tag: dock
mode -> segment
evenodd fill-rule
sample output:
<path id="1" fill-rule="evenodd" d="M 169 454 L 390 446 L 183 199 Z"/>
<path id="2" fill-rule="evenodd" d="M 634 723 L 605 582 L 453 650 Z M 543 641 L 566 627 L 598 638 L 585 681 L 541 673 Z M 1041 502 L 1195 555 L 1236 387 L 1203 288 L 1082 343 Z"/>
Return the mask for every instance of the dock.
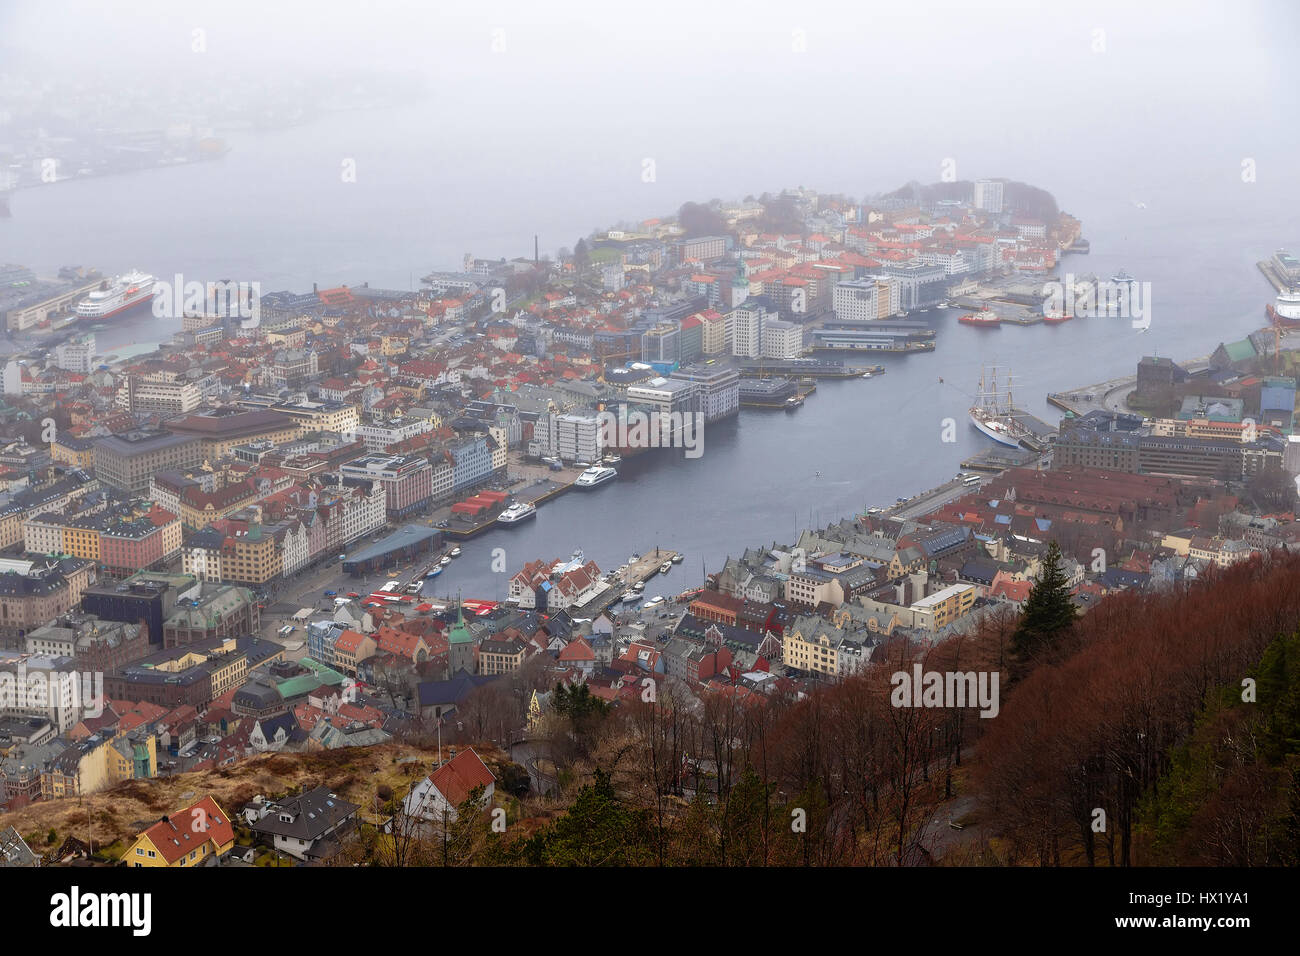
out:
<path id="1" fill-rule="evenodd" d="M 583 604 L 568 609 L 570 616 L 574 618 L 593 618 L 620 601 L 632 586 L 641 582 L 645 582 L 649 591 L 648 581 L 660 574 L 660 568 L 666 563 L 672 564 L 672 559 L 680 556 L 677 552 L 667 549 L 653 548 L 633 562 L 604 589 Z"/>
<path id="2" fill-rule="evenodd" d="M 887 352 L 908 353 L 934 350 L 935 330 L 920 322 L 895 320 L 863 322 L 826 322 L 819 328 L 811 329 L 805 353 L 813 353 L 821 351 L 842 352 Z"/>
<path id="3" fill-rule="evenodd" d="M 907 500 L 898 502 L 883 511 L 885 517 L 908 519 L 917 518 L 938 510 L 946 504 L 975 490 L 962 479 L 953 479 L 941 485 L 918 494 Z"/>
<path id="4" fill-rule="evenodd" d="M 1058 437 L 1058 429 L 1028 412 L 1017 408 L 1011 413 L 1011 417 L 1028 432 L 1028 436 L 1021 438 L 1022 444 L 1032 452 L 1041 453 Z"/>
<path id="5" fill-rule="evenodd" d="M 468 540 L 496 527 L 496 520 L 502 509 L 493 509 L 487 516 L 470 518 L 465 516 L 451 513 L 449 505 L 436 510 L 431 522 L 446 520 L 447 527 L 440 529 L 447 539 Z M 544 503 L 570 491 L 573 486 L 573 480 L 553 480 L 543 484 L 535 483 L 513 493 L 510 500 L 511 504 L 531 503 L 539 507 Z"/>
<path id="6" fill-rule="evenodd" d="M 849 378 L 862 377 L 861 367 L 848 365 L 841 361 L 802 358 L 779 360 L 742 360 L 736 364 L 742 378 L 792 377 L 799 378 Z"/>
<path id="7" fill-rule="evenodd" d="M 1257 267 L 1273 287 L 1277 293 L 1289 291 L 1290 286 L 1278 273 L 1275 263 L 1270 260 L 1265 260 L 1257 262 Z"/>
<path id="8" fill-rule="evenodd" d="M 982 451 L 961 462 L 961 467 L 966 470 L 979 472 L 998 473 L 1013 467 L 1027 467 L 1041 460 L 1038 453 L 1023 448 L 1017 449 L 1002 446 Z"/>

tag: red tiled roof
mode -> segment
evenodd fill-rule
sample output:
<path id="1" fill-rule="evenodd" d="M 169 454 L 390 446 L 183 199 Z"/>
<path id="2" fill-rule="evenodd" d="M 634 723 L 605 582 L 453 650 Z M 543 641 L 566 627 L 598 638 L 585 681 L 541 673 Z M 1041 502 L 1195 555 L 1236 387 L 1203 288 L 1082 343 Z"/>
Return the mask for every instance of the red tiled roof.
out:
<path id="1" fill-rule="evenodd" d="M 466 800 L 473 789 L 478 786 L 486 787 L 494 782 L 495 778 L 474 750 L 470 748 L 458 754 L 455 758 L 436 770 L 430 777 L 432 784 L 443 797 L 453 806 L 458 806 Z"/>
<path id="2" fill-rule="evenodd" d="M 234 841 L 234 832 L 230 821 L 212 797 L 208 796 L 173 816 L 164 818 L 147 829 L 144 834 L 169 864 L 175 862 L 210 839 L 219 846 Z"/>

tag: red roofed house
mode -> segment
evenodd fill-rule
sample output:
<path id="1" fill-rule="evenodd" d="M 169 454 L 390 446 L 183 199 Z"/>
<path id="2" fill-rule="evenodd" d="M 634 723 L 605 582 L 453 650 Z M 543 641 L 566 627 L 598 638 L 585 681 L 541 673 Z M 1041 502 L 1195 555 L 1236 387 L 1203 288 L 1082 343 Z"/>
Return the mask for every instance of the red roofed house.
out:
<path id="1" fill-rule="evenodd" d="M 171 817 L 166 816 L 137 836 L 122 858 L 135 867 L 175 867 L 200 865 L 229 851 L 234 846 L 235 836 L 230 820 L 212 797 L 208 796 Z"/>
<path id="2" fill-rule="evenodd" d="M 494 791 L 495 778 L 473 749 L 469 748 L 458 754 L 412 788 L 405 801 L 405 811 L 408 816 L 434 822 L 454 822 L 457 818 L 457 807 L 465 802 L 474 788 L 480 786 L 484 787 L 484 805 L 491 801 Z"/>
<path id="3" fill-rule="evenodd" d="M 1011 580 L 1004 577 L 999 577 L 990 589 L 990 595 L 995 598 L 999 598 L 1010 603 L 1019 609 L 1028 598 L 1033 585 L 1030 581 L 1023 580 L 1019 581 Z"/>
<path id="4" fill-rule="evenodd" d="M 589 675 L 595 667 L 595 654 L 589 643 L 583 637 L 579 636 L 562 649 L 556 657 L 558 662 L 569 667 L 575 667 L 581 670 L 583 674 Z"/>

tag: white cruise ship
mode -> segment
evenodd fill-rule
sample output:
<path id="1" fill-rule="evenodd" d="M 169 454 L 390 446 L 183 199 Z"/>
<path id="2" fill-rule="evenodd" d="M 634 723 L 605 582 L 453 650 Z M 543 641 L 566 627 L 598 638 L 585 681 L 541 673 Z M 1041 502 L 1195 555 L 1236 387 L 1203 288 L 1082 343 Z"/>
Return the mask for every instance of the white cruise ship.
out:
<path id="1" fill-rule="evenodd" d="M 104 281 L 76 306 L 75 313 L 83 321 L 103 320 L 151 302 L 155 296 L 156 279 L 151 275 L 136 270 Z"/>
<path id="2" fill-rule="evenodd" d="M 617 471 L 609 467 L 593 466 L 586 469 L 576 480 L 574 484 L 579 488 L 590 488 L 614 479 L 617 475 Z"/>
<path id="3" fill-rule="evenodd" d="M 526 520 L 535 516 L 537 510 L 535 505 L 531 503 L 519 503 L 510 506 L 501 513 L 496 520 L 496 523 L 504 525 L 512 525 Z"/>

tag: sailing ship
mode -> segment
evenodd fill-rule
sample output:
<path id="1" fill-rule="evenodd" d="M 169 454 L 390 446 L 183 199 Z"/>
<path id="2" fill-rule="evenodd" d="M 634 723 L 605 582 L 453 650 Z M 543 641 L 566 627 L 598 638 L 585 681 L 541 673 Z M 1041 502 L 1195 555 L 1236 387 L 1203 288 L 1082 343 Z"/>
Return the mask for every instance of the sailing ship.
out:
<path id="1" fill-rule="evenodd" d="M 1032 433 L 1016 416 L 1017 411 L 1012 396 L 1010 371 L 1007 375 L 1005 391 L 999 392 L 997 378 L 998 370 L 995 365 L 990 372 L 982 367 L 977 403 L 969 409 L 970 422 L 982 433 L 1000 444 L 1012 447 L 1019 447 L 1023 438 L 1032 437 Z"/>

